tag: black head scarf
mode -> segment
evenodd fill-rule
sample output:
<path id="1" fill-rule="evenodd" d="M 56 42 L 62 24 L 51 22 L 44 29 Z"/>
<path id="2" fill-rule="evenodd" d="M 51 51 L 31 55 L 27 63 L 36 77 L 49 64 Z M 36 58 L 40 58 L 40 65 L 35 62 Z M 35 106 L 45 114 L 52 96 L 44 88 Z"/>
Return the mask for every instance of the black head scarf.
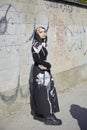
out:
<path id="1" fill-rule="evenodd" d="M 41 39 L 38 33 L 37 34 L 37 29 L 39 28 L 36 28 L 34 32 L 34 35 L 33 40 L 39 43 L 40 44 L 43 42 L 47 43 L 47 35 L 45 39 Z M 45 30 L 45 31 L 47 30 L 43 27 L 39 27 Z"/>

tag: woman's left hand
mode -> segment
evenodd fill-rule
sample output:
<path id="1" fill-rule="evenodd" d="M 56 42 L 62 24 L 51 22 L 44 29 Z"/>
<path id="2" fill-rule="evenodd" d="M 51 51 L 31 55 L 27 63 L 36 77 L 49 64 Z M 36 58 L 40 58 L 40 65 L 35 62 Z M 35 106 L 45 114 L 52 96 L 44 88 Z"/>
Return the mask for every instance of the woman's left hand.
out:
<path id="1" fill-rule="evenodd" d="M 47 70 L 47 68 L 42 65 L 37 66 L 42 70 Z"/>

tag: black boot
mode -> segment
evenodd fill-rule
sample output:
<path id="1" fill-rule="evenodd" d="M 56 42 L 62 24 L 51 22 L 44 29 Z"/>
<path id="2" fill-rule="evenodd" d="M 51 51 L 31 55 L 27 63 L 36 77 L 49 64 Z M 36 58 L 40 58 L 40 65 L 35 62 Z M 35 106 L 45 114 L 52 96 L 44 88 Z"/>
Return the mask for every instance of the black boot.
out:
<path id="1" fill-rule="evenodd" d="M 43 122 L 45 121 L 45 117 L 43 115 L 35 113 L 33 116 L 33 119 Z"/>
<path id="2" fill-rule="evenodd" d="M 62 123 L 63 122 L 59 119 L 53 114 L 49 115 L 46 117 L 46 119 L 44 123 L 47 125 L 61 125 Z"/>

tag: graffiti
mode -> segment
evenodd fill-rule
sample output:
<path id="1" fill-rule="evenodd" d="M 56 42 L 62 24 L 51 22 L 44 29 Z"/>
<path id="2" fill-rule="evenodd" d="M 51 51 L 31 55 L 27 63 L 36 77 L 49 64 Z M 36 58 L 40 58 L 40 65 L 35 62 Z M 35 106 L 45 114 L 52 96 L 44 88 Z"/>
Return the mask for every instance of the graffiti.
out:
<path id="1" fill-rule="evenodd" d="M 7 45 L 7 43 L 5 39 L 3 39 L 0 46 L 0 51 L 4 48 L 5 48 L 4 51 L 5 49 L 8 53 L 12 53 L 11 52 L 13 48 L 19 53 L 20 46 L 18 44 L 17 46 L 14 40 L 11 44 L 12 45 Z"/>
<path id="2" fill-rule="evenodd" d="M 72 47 L 67 46 L 68 51 L 70 52 L 75 51 L 79 51 L 85 56 L 87 53 L 87 49 L 85 49 L 85 45 L 81 44 L 83 43 L 77 44 L 78 43 L 74 43 L 70 46 Z"/>
<path id="3" fill-rule="evenodd" d="M 72 67 L 73 65 L 72 55 L 74 58 L 74 62 L 75 60 L 74 54 L 75 55 L 79 54 L 78 55 L 79 59 L 80 59 L 81 56 L 84 56 L 84 59 L 86 55 L 87 57 L 87 50 L 86 41 L 87 33 L 86 29 L 87 30 L 85 26 L 84 27 L 85 23 L 85 16 L 84 18 L 82 14 L 82 20 L 81 22 L 82 26 L 78 26 L 76 19 L 76 17 L 73 17 L 72 13 L 71 13 L 73 10 L 73 8 L 68 8 L 70 7 L 65 5 L 64 5 L 60 5 L 61 9 L 62 10 L 61 15 L 58 15 L 57 12 L 58 9 L 56 9 L 56 14 L 54 10 L 48 10 L 49 12 L 49 22 L 52 29 L 51 35 L 56 39 L 54 40 L 56 44 L 56 46 L 52 47 L 53 49 L 53 55 L 54 53 L 56 58 L 54 60 L 55 65 L 59 64 L 63 64 L 66 61 L 71 61 L 72 63 Z M 63 13 L 67 16 L 68 16 L 68 20 L 67 22 L 67 18 L 66 19 L 60 16 L 62 15 L 63 15 Z M 82 60 L 79 60 L 80 61 L 76 64 L 80 64 L 78 63 Z M 70 11 L 69 9 L 70 9 L 72 10 Z M 68 11 L 69 13 L 67 13 Z M 76 65 L 75 63 L 74 65 Z M 69 24 L 68 22 L 69 21 Z"/>
<path id="4" fill-rule="evenodd" d="M 54 9 L 59 8 L 59 4 L 51 2 L 45 2 L 45 5 L 47 9 L 52 8 Z"/>
<path id="5" fill-rule="evenodd" d="M 1 62 L 0 67 L 0 97 L 4 103 L 9 104 L 7 105 L 14 103 L 14 102 L 16 99 L 19 91 L 20 91 L 21 97 L 24 97 L 29 96 L 23 93 L 21 88 L 20 87 L 20 59 L 21 48 L 23 48 L 27 45 L 24 44 L 26 35 L 25 30 L 25 23 L 22 23 L 22 18 L 25 14 L 25 4 L 23 3 L 21 7 L 20 7 L 18 12 L 13 4 L 6 3 L 2 5 L 0 5 L 0 39 L 0 58 Z M 4 70 L 6 69 L 7 71 Z M 12 94 L 11 92 L 12 89 Z"/>
<path id="6" fill-rule="evenodd" d="M 63 12 L 68 13 L 72 13 L 73 10 L 73 6 L 68 5 L 64 4 L 63 6 L 61 3 L 60 7 L 62 11 Z"/>
<path id="7" fill-rule="evenodd" d="M 84 39 L 86 40 L 87 32 L 86 34 L 87 30 L 87 27 L 85 27 L 82 20 L 82 25 L 81 27 L 76 25 L 75 20 L 73 20 L 73 18 L 71 16 L 69 17 L 72 24 L 73 25 L 69 26 L 63 21 L 65 20 L 61 20 L 59 17 L 59 16 L 56 15 L 50 11 L 49 12 L 50 25 L 51 25 L 56 28 L 56 33 L 55 31 L 56 35 L 56 39 L 58 43 L 58 47 L 59 45 L 62 49 L 63 47 L 64 43 L 66 47 L 67 46 L 68 51 L 70 52 L 74 50 L 76 51 L 77 50 L 81 50 L 81 53 L 85 56 L 87 53 L 86 45 Z"/>
<path id="8" fill-rule="evenodd" d="M 0 93 L 0 96 L 3 101 L 8 105 L 9 105 L 15 102 L 16 99 L 18 94 L 18 90 L 19 86 L 18 86 L 15 91 L 14 94 L 10 95 L 12 96 L 7 96 L 4 94 Z"/>
<path id="9" fill-rule="evenodd" d="M 54 28 L 55 26 L 57 31 L 58 30 L 63 31 L 67 29 L 73 37 L 73 33 L 71 29 L 60 19 L 58 15 L 56 15 L 50 11 L 49 12 L 49 16 L 50 26 L 51 24 Z"/>
<path id="10" fill-rule="evenodd" d="M 8 10 L 10 9 L 11 5 L 9 5 L 6 11 L 5 16 L 2 17 L 0 21 L 0 33 L 1 35 L 5 34 L 5 33 L 7 29 L 8 22 L 6 17 L 7 17 Z"/>
<path id="11" fill-rule="evenodd" d="M 76 50 L 81 50 L 82 54 L 85 56 L 87 54 L 87 50 L 84 49 L 81 43 L 80 46 L 75 44 L 73 44 L 70 49 L 67 45 L 67 47 L 70 53 L 72 50 L 78 51 Z"/>
<path id="12" fill-rule="evenodd" d="M 78 26 L 73 26 L 70 28 L 74 28 L 72 29 L 73 33 L 73 37 L 69 37 L 71 36 L 67 33 L 68 34 L 67 37 L 67 48 L 69 52 L 73 52 L 72 51 L 76 52 L 80 51 L 81 54 L 85 56 L 86 54 L 87 56 L 87 45 L 85 43 L 87 35 L 86 27 L 84 25 L 82 28 Z M 71 41 L 71 45 L 70 43 Z"/>
<path id="13" fill-rule="evenodd" d="M 73 9 L 73 6 L 72 6 L 65 4 L 59 4 L 55 2 L 54 3 L 52 2 L 45 2 L 45 5 L 47 9 L 52 9 L 50 8 L 57 9 L 61 9 L 62 12 L 68 13 L 72 13 Z"/>
<path id="14" fill-rule="evenodd" d="M 18 46 L 15 45 L 17 44 L 19 37 L 20 36 L 16 34 L 18 33 L 20 29 L 19 22 L 19 18 L 16 10 L 14 6 L 11 4 L 6 3 L 6 4 L 1 5 L 0 8 L 0 20 L 1 18 L 0 23 L 0 52 L 2 48 L 5 48 L 8 53 L 10 53 L 12 48 L 14 47 L 18 52 Z M 14 16 L 13 14 L 14 11 Z"/>
<path id="15" fill-rule="evenodd" d="M 1 58 L 0 60 L 2 61 L 4 60 L 5 62 L 1 64 L 0 63 L 0 68 L 3 72 L 5 64 L 4 63 L 8 64 L 6 66 L 8 70 L 9 67 L 9 73 L 13 75 L 11 78 L 9 75 L 10 81 L 12 81 L 8 83 L 7 87 L 11 85 L 10 84 L 15 81 L 13 88 L 15 87 L 14 93 L 6 94 L 1 91 L 3 91 L 7 90 L 6 89 L 6 85 L 5 87 L 3 82 L 2 86 L 0 84 L 0 96 L 3 101 L 7 104 L 12 104 L 16 99 L 18 93 L 18 89 L 20 85 L 20 66 L 19 68 L 20 60 L 20 49 L 19 51 L 20 46 L 18 45 L 17 45 L 19 38 L 19 34 L 18 36 L 20 26 L 19 25 L 19 18 L 17 13 L 18 13 L 13 5 L 8 3 L 4 3 L 6 4 L 0 5 L 0 54 Z M 0 82 L 2 78 L 4 80 L 5 75 L 8 75 L 8 73 L 4 72 L 1 78 L 1 75 L 0 78 Z M 10 56 L 6 59 L 6 55 Z M 13 70 L 10 69 L 13 67 Z M 6 76 L 6 80 L 7 78 L 8 76 Z M 4 55 L 5 57 L 2 56 Z M 13 62 L 14 59 L 14 64 Z M 10 91 L 10 86 L 9 88 Z M 13 14 L 14 12 L 14 16 Z M 8 63 L 9 61 L 9 65 Z M 1 87 L 3 86 L 3 88 Z"/>

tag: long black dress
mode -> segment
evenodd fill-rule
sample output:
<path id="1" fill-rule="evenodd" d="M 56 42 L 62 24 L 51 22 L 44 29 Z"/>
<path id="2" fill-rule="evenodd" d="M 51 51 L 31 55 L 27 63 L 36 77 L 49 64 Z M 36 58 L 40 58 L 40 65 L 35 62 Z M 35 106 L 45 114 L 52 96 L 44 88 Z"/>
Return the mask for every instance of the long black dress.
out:
<path id="1" fill-rule="evenodd" d="M 36 113 L 44 116 L 45 118 L 48 115 L 59 111 L 58 99 L 57 96 L 56 91 L 54 85 L 54 83 L 49 67 L 51 65 L 46 61 L 48 53 L 46 47 L 42 46 L 41 50 L 38 51 L 38 49 L 40 45 L 38 42 L 35 42 L 32 46 L 32 57 L 33 55 L 34 64 L 31 71 L 30 80 L 30 99 L 31 109 Z M 48 68 L 49 69 L 43 70 L 45 69 L 41 69 L 40 70 L 39 65 L 43 65 L 43 66 Z"/>

